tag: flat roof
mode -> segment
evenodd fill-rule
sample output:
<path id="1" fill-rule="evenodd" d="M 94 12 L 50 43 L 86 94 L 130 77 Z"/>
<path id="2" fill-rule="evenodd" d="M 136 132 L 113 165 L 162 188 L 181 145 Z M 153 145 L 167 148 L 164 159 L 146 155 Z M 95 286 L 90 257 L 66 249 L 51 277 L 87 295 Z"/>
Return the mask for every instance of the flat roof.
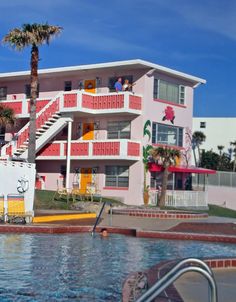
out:
<path id="1" fill-rule="evenodd" d="M 175 75 L 175 76 L 192 82 L 196 84 L 196 85 L 200 84 L 204 84 L 207 82 L 204 79 L 194 76 L 172 69 L 153 63 L 144 60 L 138 59 L 133 59 L 135 60 L 117 61 L 104 63 L 100 63 L 84 65 L 73 66 L 44 69 L 39 69 L 38 72 L 39 75 L 47 75 L 49 76 L 54 74 L 65 73 L 69 73 L 79 71 L 85 71 L 99 69 L 104 69 L 120 67 L 128 67 L 133 69 L 136 68 L 146 68 L 151 70 L 149 71 L 159 71 L 168 74 Z M 27 71 L 20 71 L 16 72 L 0 73 L 0 79 L 6 78 L 11 79 L 21 77 L 29 76 L 31 71 Z"/>

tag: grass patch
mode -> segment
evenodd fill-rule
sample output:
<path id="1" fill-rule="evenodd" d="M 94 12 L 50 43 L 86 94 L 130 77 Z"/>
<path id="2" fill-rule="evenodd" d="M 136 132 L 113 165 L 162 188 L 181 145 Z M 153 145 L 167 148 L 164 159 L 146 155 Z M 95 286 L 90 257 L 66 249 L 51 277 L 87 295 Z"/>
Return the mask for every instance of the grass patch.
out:
<path id="1" fill-rule="evenodd" d="M 222 207 L 216 205 L 208 204 L 208 210 L 196 210 L 184 208 L 180 208 L 166 207 L 162 208 L 162 210 L 166 210 L 179 211 L 197 213 L 206 213 L 210 216 L 226 217 L 231 218 L 236 218 L 236 211 L 228 208 Z"/>
<path id="2" fill-rule="evenodd" d="M 209 208 L 208 215 L 211 216 L 227 217 L 232 218 L 236 218 L 236 211 L 231 209 L 226 208 L 215 205 L 209 204 Z"/>
<path id="3" fill-rule="evenodd" d="M 62 198 L 59 200 L 54 200 L 55 191 L 43 190 L 35 190 L 35 196 L 34 205 L 34 209 L 54 209 L 59 210 L 57 209 L 65 210 L 69 208 L 68 204 L 66 199 Z"/>
<path id="4" fill-rule="evenodd" d="M 72 201 L 71 197 L 67 202 L 67 198 L 62 198 L 56 199 L 54 198 L 55 194 L 55 191 L 43 190 L 35 190 L 35 198 L 34 209 L 36 210 L 43 209 L 48 210 L 46 209 L 65 210 L 70 210 L 71 208 Z M 103 197 L 101 202 L 105 202 L 112 204 L 112 206 L 123 205 L 125 205 L 119 201 L 112 199 Z M 99 202 L 100 198 L 95 196 L 94 197 L 93 201 L 95 202 Z M 84 200 L 85 202 L 88 201 L 89 203 L 89 200 Z"/>

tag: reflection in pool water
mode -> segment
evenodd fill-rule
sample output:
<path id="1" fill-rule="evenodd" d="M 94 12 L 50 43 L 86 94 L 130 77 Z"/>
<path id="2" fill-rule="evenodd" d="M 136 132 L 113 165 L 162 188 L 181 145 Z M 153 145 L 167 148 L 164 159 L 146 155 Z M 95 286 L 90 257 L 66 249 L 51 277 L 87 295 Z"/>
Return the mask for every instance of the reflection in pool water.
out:
<path id="1" fill-rule="evenodd" d="M 146 269 L 162 260 L 189 257 L 236 256 L 236 245 L 230 244 L 218 244 L 188 241 L 177 241 L 137 238 L 111 234 L 106 239 L 96 234 L 93 238 L 88 234 L 51 235 L 39 234 L 0 234 L 0 241 L 1 252 L 0 257 L 0 302 L 25 301 L 35 302 L 56 301 L 80 301 L 84 302 L 97 301 L 120 301 L 122 284 L 129 272 Z"/>

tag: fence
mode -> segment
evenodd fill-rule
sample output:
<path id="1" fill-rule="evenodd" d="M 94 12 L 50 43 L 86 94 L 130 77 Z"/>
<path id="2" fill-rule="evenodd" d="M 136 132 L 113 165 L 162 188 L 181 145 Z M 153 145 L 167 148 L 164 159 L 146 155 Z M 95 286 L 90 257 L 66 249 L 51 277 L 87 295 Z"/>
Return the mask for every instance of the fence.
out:
<path id="1" fill-rule="evenodd" d="M 185 208 L 183 207 L 194 208 L 204 208 L 208 207 L 207 200 L 207 191 L 189 191 L 171 190 L 167 190 L 166 195 L 165 201 L 165 205 L 170 207 Z M 151 191 L 150 198 L 150 202 L 152 205 L 156 205 L 158 201 L 158 191 Z"/>
<path id="2" fill-rule="evenodd" d="M 236 172 L 229 172 L 221 171 L 217 171 L 216 174 L 212 174 L 208 175 L 208 182 L 207 180 L 208 185 L 213 186 L 220 186 L 231 187 L 236 188 Z M 194 174 L 192 178 L 192 184 L 197 186 L 198 184 L 203 185 L 204 185 L 204 180 L 205 176 L 203 175 L 198 175 Z"/>

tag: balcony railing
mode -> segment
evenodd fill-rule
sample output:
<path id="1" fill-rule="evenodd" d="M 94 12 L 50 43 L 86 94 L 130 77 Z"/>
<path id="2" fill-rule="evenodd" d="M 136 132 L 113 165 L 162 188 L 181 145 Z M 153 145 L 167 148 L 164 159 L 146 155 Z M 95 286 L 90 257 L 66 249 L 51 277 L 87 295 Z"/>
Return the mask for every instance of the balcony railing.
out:
<path id="1" fill-rule="evenodd" d="M 120 159 L 139 160 L 141 155 L 140 150 L 141 142 L 136 142 L 129 140 L 123 139 L 125 140 L 117 140 L 95 141 L 72 141 L 71 144 L 71 155 L 70 153 L 72 159 L 109 159 Z M 65 159 L 67 155 L 67 141 L 56 141 L 52 143 L 44 146 L 37 155 L 37 159 Z"/>
<path id="2" fill-rule="evenodd" d="M 59 108 L 61 112 L 66 111 L 66 112 L 71 111 L 79 111 L 93 113 L 98 113 L 102 111 L 104 113 L 108 112 L 109 114 L 115 110 L 115 112 L 127 112 L 127 111 L 131 113 L 140 114 L 142 109 L 142 96 L 127 92 L 115 93 L 97 94 L 88 93 L 81 91 L 71 92 L 61 92 L 57 95 L 60 100 L 60 104 Z M 23 99 L 21 100 L 5 100 L 0 102 L 13 109 L 18 117 L 29 117 L 29 99 Z M 36 110 L 38 114 L 52 99 L 43 98 L 39 98 L 36 102 Z"/>

